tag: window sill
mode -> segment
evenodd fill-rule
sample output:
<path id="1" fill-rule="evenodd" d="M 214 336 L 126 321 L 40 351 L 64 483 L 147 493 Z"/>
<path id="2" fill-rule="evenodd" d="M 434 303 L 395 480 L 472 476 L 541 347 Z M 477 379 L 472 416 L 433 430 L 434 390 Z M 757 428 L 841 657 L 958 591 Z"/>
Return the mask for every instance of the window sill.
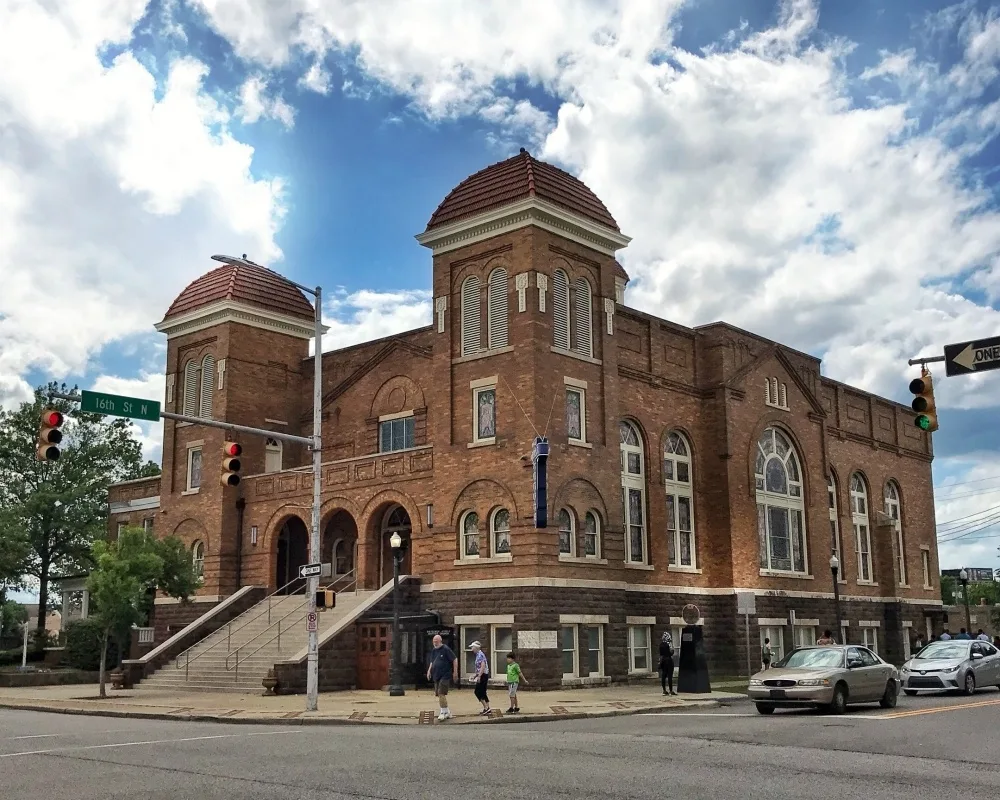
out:
<path id="1" fill-rule="evenodd" d="M 758 574 L 762 577 L 767 577 L 802 580 L 815 580 L 814 576 L 809 574 L 789 571 L 769 570 L 761 569 Z"/>
<path id="2" fill-rule="evenodd" d="M 768 408 L 772 408 L 778 410 L 786 411 L 790 411 L 790 407 L 786 405 L 787 406 L 782 406 L 777 404 L 769 403 L 765 402 L 765 404 Z"/>
<path id="3" fill-rule="evenodd" d="M 462 558 L 454 560 L 454 566 L 460 566 L 487 565 L 503 563 L 509 563 L 513 560 L 511 554 L 505 554 L 489 557 Z"/>
<path id="4" fill-rule="evenodd" d="M 623 564 L 623 568 L 644 571 L 652 571 L 656 568 L 652 565 L 648 564 L 630 563 L 627 562 Z"/>
<path id="5" fill-rule="evenodd" d="M 877 587 L 878 583 L 874 581 L 859 580 L 857 581 L 857 585 L 860 586 Z"/>
<path id="6" fill-rule="evenodd" d="M 495 437 L 491 437 L 491 438 L 474 441 L 467 444 L 467 448 L 470 449 L 489 446 L 495 445 Z"/>
<path id="7" fill-rule="evenodd" d="M 604 565 L 609 563 L 607 559 L 594 556 L 583 556 L 583 557 L 560 554 L 559 557 L 559 561 L 565 563 Z"/>
<path id="8" fill-rule="evenodd" d="M 906 583 L 901 583 L 897 585 L 898 588 L 907 589 L 908 589 L 912 588 L 910 584 Z"/>
<path id="9" fill-rule="evenodd" d="M 589 363 L 599 365 L 603 364 L 601 360 L 572 351 L 552 346 L 550 348 L 551 352 Z"/>
<path id="10" fill-rule="evenodd" d="M 200 488 L 196 488 L 192 489 L 188 489 L 181 492 L 181 496 L 186 496 L 198 494 L 200 492 Z"/>
<path id="11" fill-rule="evenodd" d="M 182 427 L 192 426 L 194 423 L 182 421 L 177 421 L 175 426 L 179 428 Z"/>
<path id="12" fill-rule="evenodd" d="M 627 673 L 629 677 L 652 677 L 655 673 L 651 670 L 631 670 Z"/>
<path id="13" fill-rule="evenodd" d="M 485 350 L 475 353 L 458 357 L 452 359 L 453 364 L 465 363 L 478 360 L 492 356 L 514 352 L 514 346 L 507 346 L 490 350 Z"/>
<path id="14" fill-rule="evenodd" d="M 932 590 L 935 588 L 931 585 L 929 585 L 925 584 L 922 588 L 925 590 Z"/>
<path id="15" fill-rule="evenodd" d="M 671 572 L 694 574 L 701 574 L 703 573 L 702 569 L 691 566 L 675 565 L 668 565 L 667 570 Z"/>
<path id="16" fill-rule="evenodd" d="M 562 686 L 567 687 L 593 686 L 610 685 L 611 681 L 611 677 L 601 676 L 577 677 L 568 677 L 564 676 L 562 682 Z"/>
<path id="17" fill-rule="evenodd" d="M 594 445 L 590 442 L 579 440 L 569 439 L 567 443 L 571 446 L 588 449 L 592 449 Z"/>

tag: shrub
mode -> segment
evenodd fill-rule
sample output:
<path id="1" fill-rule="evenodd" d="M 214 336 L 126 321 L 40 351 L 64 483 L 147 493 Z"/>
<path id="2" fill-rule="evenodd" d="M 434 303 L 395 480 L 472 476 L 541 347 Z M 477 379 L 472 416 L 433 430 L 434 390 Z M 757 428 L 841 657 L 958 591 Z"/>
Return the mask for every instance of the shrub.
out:
<path id="1" fill-rule="evenodd" d="M 65 631 L 66 647 L 64 663 L 70 667 L 86 671 L 95 671 L 99 669 L 101 652 L 102 630 L 98 621 L 94 619 L 74 620 L 68 624 Z M 111 669 L 118 664 L 118 647 L 113 638 L 108 641 L 107 658 L 107 663 Z"/>

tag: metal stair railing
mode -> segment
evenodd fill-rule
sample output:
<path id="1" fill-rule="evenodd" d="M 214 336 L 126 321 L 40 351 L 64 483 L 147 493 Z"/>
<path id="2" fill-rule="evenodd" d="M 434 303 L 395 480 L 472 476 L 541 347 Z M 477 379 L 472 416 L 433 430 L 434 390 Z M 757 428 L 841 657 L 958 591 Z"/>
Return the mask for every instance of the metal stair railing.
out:
<path id="1" fill-rule="evenodd" d="M 281 624 L 288 616 L 308 605 L 308 596 L 305 601 L 259 634 L 236 648 L 226 656 L 225 667 L 227 671 L 234 670 L 234 682 L 238 683 L 239 677 L 240 651 L 245 648 L 270 631 L 273 627 L 277 626 L 277 632 L 261 644 L 250 653 L 243 657 L 244 662 L 250 659 L 272 642 L 276 640 L 280 651 L 280 640 L 282 633 Z M 343 580 L 354 576 L 354 580 L 347 583 L 338 593 L 345 593 L 351 590 L 346 587 L 353 585 L 353 591 L 356 595 L 359 590 L 356 577 L 356 568 L 345 574 L 337 576 L 335 580 L 321 588 L 325 590 L 332 589 Z M 298 622 L 305 617 L 308 612 L 304 611 L 290 622 Z M 229 660 L 235 656 L 235 662 L 231 668 Z"/>
<path id="2" fill-rule="evenodd" d="M 274 598 L 302 579 L 297 577 L 278 589 L 233 619 L 226 625 L 227 629 L 226 641 L 228 653 L 230 651 L 232 634 L 240 631 L 252 622 L 259 620 L 266 612 L 259 608 L 266 600 L 267 604 L 266 613 L 269 628 L 271 624 L 271 616 Z M 181 669 L 181 659 L 184 658 L 185 680 L 189 678 L 189 667 L 191 662 L 196 660 L 222 643 L 222 639 L 192 657 L 191 651 L 203 644 L 204 640 L 199 641 L 178 655 L 174 660 L 175 669 Z M 248 614 L 257 611 L 261 612 L 246 620 L 236 628 L 232 626 Z M 281 597 L 294 596 L 296 592 L 285 594 Z"/>

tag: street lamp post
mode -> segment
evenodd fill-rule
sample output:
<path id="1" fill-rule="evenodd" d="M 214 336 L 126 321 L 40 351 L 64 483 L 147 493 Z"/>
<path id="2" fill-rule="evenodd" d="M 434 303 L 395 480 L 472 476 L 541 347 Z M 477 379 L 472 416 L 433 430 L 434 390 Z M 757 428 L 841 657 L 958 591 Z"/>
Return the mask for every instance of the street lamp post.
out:
<path id="1" fill-rule="evenodd" d="M 405 691 L 401 684 L 400 665 L 400 625 L 399 602 L 399 578 L 400 566 L 404 551 L 402 538 L 398 532 L 394 532 L 389 539 L 393 557 L 393 606 L 392 655 L 389 696 L 396 697 L 405 695 Z"/>
<path id="2" fill-rule="evenodd" d="M 837 631 L 842 632 L 843 628 L 841 621 L 840 599 L 839 592 L 838 575 L 840 563 L 835 551 L 831 556 L 829 563 L 832 575 L 834 599 L 835 611 L 836 618 L 835 623 Z M 843 644 L 847 645 L 846 638 Z"/>
<path id="3" fill-rule="evenodd" d="M 966 569 L 960 569 L 959 577 L 962 587 L 963 602 L 965 607 L 966 627 L 967 634 L 971 636 L 971 617 L 968 593 L 969 574 Z"/>

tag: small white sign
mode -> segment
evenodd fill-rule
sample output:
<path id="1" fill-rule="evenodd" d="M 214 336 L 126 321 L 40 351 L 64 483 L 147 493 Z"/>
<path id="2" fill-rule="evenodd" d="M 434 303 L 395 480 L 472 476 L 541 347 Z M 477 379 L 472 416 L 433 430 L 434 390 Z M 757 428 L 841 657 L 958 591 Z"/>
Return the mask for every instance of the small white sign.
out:
<path id="1" fill-rule="evenodd" d="M 316 612 L 309 611 L 307 615 L 307 632 L 311 633 L 318 631 L 318 616 Z"/>
<path id="2" fill-rule="evenodd" d="M 307 564 L 299 567 L 299 578 L 303 579 L 313 577 L 317 577 L 321 576 L 322 568 L 322 563 L 315 563 L 313 564 Z"/>
<path id="3" fill-rule="evenodd" d="M 755 596 L 754 592 L 737 592 L 736 595 L 739 615 L 756 615 Z"/>

